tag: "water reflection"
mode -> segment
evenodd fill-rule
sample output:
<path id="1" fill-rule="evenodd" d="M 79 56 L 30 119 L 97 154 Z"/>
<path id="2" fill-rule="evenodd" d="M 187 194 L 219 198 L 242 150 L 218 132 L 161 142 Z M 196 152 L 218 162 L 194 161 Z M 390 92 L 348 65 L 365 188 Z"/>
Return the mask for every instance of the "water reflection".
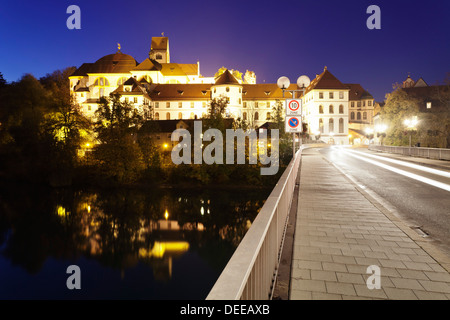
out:
<path id="1" fill-rule="evenodd" d="M 70 190 L 47 190 L 8 186 L 2 190 L 0 201 L 2 211 L 0 215 L 0 266 L 8 262 L 16 268 L 25 269 L 27 273 L 38 276 L 48 271 L 46 261 L 51 258 L 61 261 L 94 261 L 101 266 L 96 272 L 107 269 L 119 270 L 121 279 L 138 270 L 150 270 L 154 281 L 135 285 L 143 286 L 142 290 L 160 283 L 170 284 L 170 288 L 177 288 L 178 281 L 174 270 L 183 270 L 192 276 L 193 284 L 182 280 L 184 286 L 193 289 L 189 297 L 203 299 L 254 219 L 270 190 L 194 190 L 156 189 L 146 190 L 126 189 L 78 191 Z M 199 270 L 205 268 L 211 273 L 208 284 L 202 283 L 203 289 L 198 289 Z M 148 291 L 142 296 L 136 293 L 135 298 L 179 298 L 179 296 L 157 292 L 149 296 Z M 194 261 L 193 254 L 200 257 L 201 264 L 191 270 L 184 270 L 186 261 Z M 98 289 L 90 298 L 103 298 L 102 289 Z M 0 290 L 0 297 L 8 298 L 7 293 Z M 7 281 L 8 275 L 2 274 L 0 280 Z"/>

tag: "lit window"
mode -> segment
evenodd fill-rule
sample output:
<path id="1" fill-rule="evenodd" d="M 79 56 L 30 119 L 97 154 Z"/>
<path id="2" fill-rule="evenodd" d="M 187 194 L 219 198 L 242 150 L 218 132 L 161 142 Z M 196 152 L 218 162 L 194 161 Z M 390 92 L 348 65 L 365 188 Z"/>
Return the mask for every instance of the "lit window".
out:
<path id="1" fill-rule="evenodd" d="M 323 107 L 321 104 L 319 107 L 319 114 L 323 114 L 324 112 Z"/>
<path id="2" fill-rule="evenodd" d="M 339 133 L 344 133 L 344 120 L 345 119 L 341 118 L 339 120 Z"/>
<path id="3" fill-rule="evenodd" d="M 170 102 L 166 102 L 166 108 L 170 108 Z"/>
<path id="4" fill-rule="evenodd" d="M 333 105 L 330 105 L 329 108 L 329 113 L 332 114 L 334 113 L 334 109 Z"/>
<path id="5" fill-rule="evenodd" d="M 339 92 L 339 99 L 344 99 L 344 94 L 341 90 L 341 92 Z"/>
<path id="6" fill-rule="evenodd" d="M 155 120 L 159 120 L 159 114 L 157 111 L 155 114 Z"/>
<path id="7" fill-rule="evenodd" d="M 372 101 L 370 99 L 368 102 L 368 106 L 372 106 Z"/>
<path id="8" fill-rule="evenodd" d="M 267 111 L 266 120 L 270 120 L 271 118 L 271 114 L 272 113 L 268 112 Z"/>
<path id="9" fill-rule="evenodd" d="M 329 120 L 329 132 L 334 132 L 334 120 L 335 119 L 331 118 Z"/>
<path id="10" fill-rule="evenodd" d="M 134 97 L 134 103 L 137 103 L 138 102 L 138 98 L 136 97 Z"/>
<path id="11" fill-rule="evenodd" d="M 182 108 L 182 102 L 179 102 L 178 104 L 178 108 Z"/>
<path id="12" fill-rule="evenodd" d="M 166 120 L 170 120 L 170 114 L 168 111 L 166 114 Z"/>
<path id="13" fill-rule="evenodd" d="M 367 120 L 367 112 L 363 112 L 363 120 Z"/>
<path id="14" fill-rule="evenodd" d="M 159 102 L 155 102 L 155 108 L 159 108 Z"/>
<path id="15" fill-rule="evenodd" d="M 427 105 L 427 109 L 431 109 L 432 105 L 432 103 L 431 102 L 427 102 L 426 107 Z"/>
<path id="16" fill-rule="evenodd" d="M 190 105 L 191 108 L 194 108 L 194 102 L 191 102 Z"/>

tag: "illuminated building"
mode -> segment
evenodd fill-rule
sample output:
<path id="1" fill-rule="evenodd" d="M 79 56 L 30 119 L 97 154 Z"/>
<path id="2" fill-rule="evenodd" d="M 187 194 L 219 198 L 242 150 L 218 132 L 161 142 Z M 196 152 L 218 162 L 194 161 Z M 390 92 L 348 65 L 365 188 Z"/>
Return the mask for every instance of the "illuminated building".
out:
<path id="1" fill-rule="evenodd" d="M 168 37 L 152 37 L 149 58 L 139 63 L 131 56 L 121 52 L 120 46 L 116 53 L 104 56 L 94 63 L 84 63 L 69 77 L 71 90 L 77 104 L 81 105 L 83 113 L 93 118 L 100 98 L 114 92 L 120 94 L 123 100 L 133 104 L 147 119 L 160 120 L 199 119 L 205 116 L 210 100 L 224 96 L 228 102 L 226 117 L 245 120 L 252 127 L 258 127 L 271 120 L 272 107 L 278 102 L 290 97 L 288 92 L 285 97 L 282 90 L 274 83 L 256 83 L 256 73 L 247 70 L 244 75 L 238 72 L 221 68 L 215 77 L 203 77 L 200 72 L 200 62 L 189 64 L 172 63 L 170 58 L 169 41 Z M 309 124 L 309 133 L 322 132 L 321 140 L 338 144 L 348 144 L 349 108 L 349 94 L 353 89 L 348 85 L 343 84 L 325 68 L 324 72 L 311 82 L 303 96 L 305 121 Z M 299 90 L 296 84 L 291 84 L 288 90 Z"/>

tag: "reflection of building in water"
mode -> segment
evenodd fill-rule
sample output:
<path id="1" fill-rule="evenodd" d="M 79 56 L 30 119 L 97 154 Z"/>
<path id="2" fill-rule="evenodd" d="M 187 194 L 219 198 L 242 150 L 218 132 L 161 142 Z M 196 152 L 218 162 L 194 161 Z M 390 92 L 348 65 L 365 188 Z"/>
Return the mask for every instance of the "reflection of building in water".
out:
<path id="1" fill-rule="evenodd" d="M 185 241 L 155 241 L 152 247 L 147 249 L 145 248 L 139 248 L 139 259 L 150 259 L 154 271 L 154 275 L 156 279 L 161 280 L 166 280 L 172 276 L 172 264 L 173 258 L 177 258 L 181 256 L 188 251 L 189 247 L 189 243 Z"/>

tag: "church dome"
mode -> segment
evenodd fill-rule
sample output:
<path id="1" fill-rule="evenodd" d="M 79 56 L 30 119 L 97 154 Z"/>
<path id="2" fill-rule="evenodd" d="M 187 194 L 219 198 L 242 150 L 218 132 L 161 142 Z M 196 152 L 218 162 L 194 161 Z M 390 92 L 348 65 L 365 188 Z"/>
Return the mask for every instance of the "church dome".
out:
<path id="1" fill-rule="evenodd" d="M 124 73 L 128 72 L 137 66 L 138 62 L 131 56 L 123 53 L 119 50 L 117 53 L 111 54 L 105 56 L 96 61 L 92 66 L 90 73 Z"/>

